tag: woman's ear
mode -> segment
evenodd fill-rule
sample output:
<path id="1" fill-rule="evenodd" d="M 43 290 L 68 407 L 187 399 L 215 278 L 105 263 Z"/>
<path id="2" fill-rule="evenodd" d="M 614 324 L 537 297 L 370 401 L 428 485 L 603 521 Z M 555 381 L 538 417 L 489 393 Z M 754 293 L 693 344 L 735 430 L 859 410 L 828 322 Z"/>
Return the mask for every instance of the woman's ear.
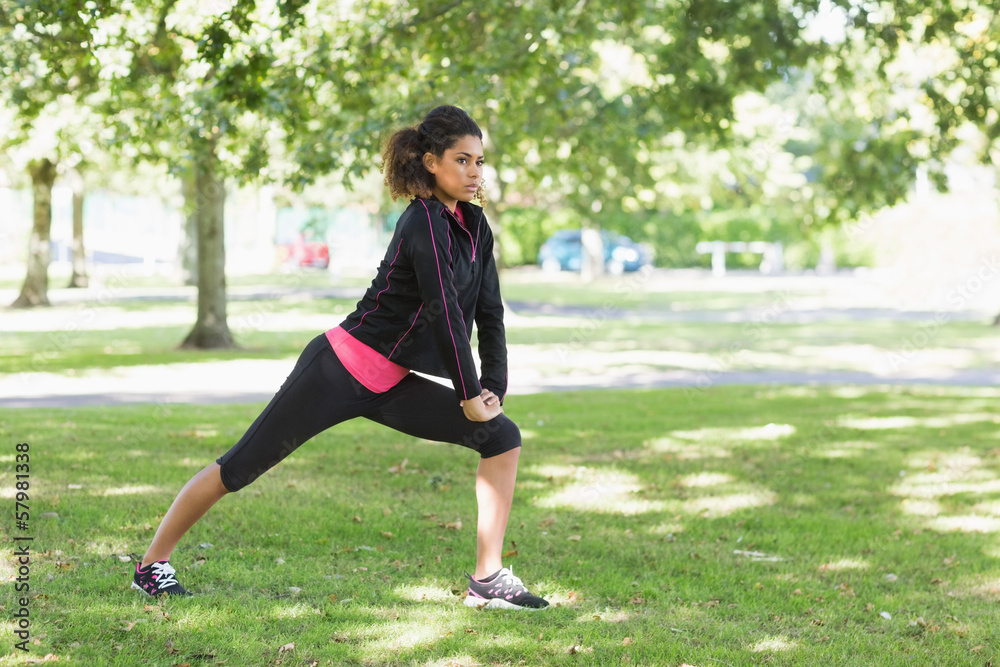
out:
<path id="1" fill-rule="evenodd" d="M 426 170 L 432 174 L 436 174 L 437 161 L 436 156 L 429 152 L 426 152 L 423 157 L 423 164 Z"/>

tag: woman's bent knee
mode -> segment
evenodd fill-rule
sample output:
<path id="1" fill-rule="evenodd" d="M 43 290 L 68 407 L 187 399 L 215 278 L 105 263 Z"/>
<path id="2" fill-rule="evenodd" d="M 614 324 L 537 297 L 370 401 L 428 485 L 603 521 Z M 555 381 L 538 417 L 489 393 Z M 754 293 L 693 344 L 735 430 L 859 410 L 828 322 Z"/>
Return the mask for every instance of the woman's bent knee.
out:
<path id="1" fill-rule="evenodd" d="M 521 435 L 519 429 L 515 423 L 506 416 L 502 415 L 484 424 L 485 440 L 479 450 L 481 458 L 490 458 L 521 447 Z"/>

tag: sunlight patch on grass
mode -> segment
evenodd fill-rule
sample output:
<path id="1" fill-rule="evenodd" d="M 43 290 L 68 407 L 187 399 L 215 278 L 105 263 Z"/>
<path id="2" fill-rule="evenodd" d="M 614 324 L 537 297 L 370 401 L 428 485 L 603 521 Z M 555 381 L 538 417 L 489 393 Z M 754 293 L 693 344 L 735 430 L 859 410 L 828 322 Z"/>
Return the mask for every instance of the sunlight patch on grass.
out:
<path id="1" fill-rule="evenodd" d="M 839 426 L 864 430 L 880 430 L 918 427 L 931 428 L 947 428 L 955 425 L 999 421 L 1000 417 L 994 414 L 984 413 L 960 413 L 942 417 L 920 418 L 909 416 L 875 417 L 861 418 L 843 418 L 837 421 Z"/>
<path id="2" fill-rule="evenodd" d="M 929 471 L 909 475 L 890 490 L 896 495 L 912 498 L 931 499 L 963 493 L 983 494 L 1000 492 L 1000 481 L 994 473 L 985 469 L 981 458 L 965 449 L 949 453 L 934 451 L 925 451 L 914 455 L 907 461 L 910 465 Z"/>
<path id="3" fill-rule="evenodd" d="M 454 620 L 451 625 L 446 624 L 440 616 L 440 609 L 434 610 L 415 610 L 408 620 L 400 619 L 381 626 L 369 627 L 366 634 L 373 639 L 365 647 L 374 660 L 384 660 L 387 652 L 396 652 L 432 642 L 454 631 Z"/>
<path id="4" fill-rule="evenodd" d="M 942 513 L 943 509 L 940 503 L 934 500 L 928 499 L 919 499 L 905 498 L 902 503 L 902 509 L 905 514 L 917 516 L 934 517 L 938 516 Z"/>
<path id="5" fill-rule="evenodd" d="M 752 645 L 749 650 L 754 653 L 782 651 L 794 649 L 798 644 L 783 636 L 776 636 L 761 640 Z"/>
<path id="6" fill-rule="evenodd" d="M 449 586 L 417 585 L 404 584 L 394 589 L 396 594 L 405 599 L 418 602 L 428 601 L 443 602 L 453 602 L 456 598 L 451 592 Z"/>
<path id="7" fill-rule="evenodd" d="M 463 655 L 444 658 L 437 660 L 432 660 L 424 663 L 424 667 L 480 667 L 483 663 L 476 662 L 471 656 Z"/>
<path id="8" fill-rule="evenodd" d="M 868 563 L 859 560 L 851 559 L 843 559 L 827 563 L 821 565 L 821 569 L 825 571 L 838 571 L 861 570 L 867 570 L 869 567 Z"/>
<path id="9" fill-rule="evenodd" d="M 673 535 L 684 531 L 684 526 L 679 523 L 662 523 L 649 529 L 650 534 L 659 535 Z"/>
<path id="10" fill-rule="evenodd" d="M 690 488 L 702 488 L 721 485 L 733 482 L 735 479 L 732 475 L 721 473 L 703 472 L 682 477 L 679 481 L 679 485 Z"/>
<path id="11" fill-rule="evenodd" d="M 731 428 L 708 428 L 686 431 L 675 431 L 669 434 L 673 437 L 696 442 L 715 441 L 738 441 L 742 442 L 755 441 L 771 441 L 794 434 L 796 430 L 794 426 L 787 424 L 778 424 L 770 423 L 761 427 Z"/>
<path id="12" fill-rule="evenodd" d="M 977 513 L 1000 517 L 1000 501 L 991 501 L 976 504 L 972 509 Z"/>
<path id="13" fill-rule="evenodd" d="M 579 623 L 596 622 L 619 623 L 630 621 L 639 615 L 622 610 L 612 610 L 607 608 L 603 611 L 596 611 L 578 616 L 576 620 Z"/>
<path id="14" fill-rule="evenodd" d="M 855 458 L 861 456 L 866 452 L 879 448 L 877 443 L 865 441 L 850 441 L 838 443 L 839 447 L 820 451 L 813 453 L 814 457 L 821 458 L 835 459 L 846 458 Z"/>
<path id="15" fill-rule="evenodd" d="M 1000 532 L 1000 518 L 975 515 L 962 515 L 958 516 L 945 516 L 937 517 L 929 524 L 931 528 L 944 532 L 949 532 L 953 531 L 987 533 Z"/>
<path id="16" fill-rule="evenodd" d="M 664 510 L 665 502 L 637 499 L 632 496 L 643 488 L 637 475 L 615 471 L 601 471 L 583 467 L 577 467 L 573 474 L 575 481 L 564 488 L 546 497 L 536 501 L 536 506 L 546 508 L 570 507 L 579 510 L 630 515 Z"/>
<path id="17" fill-rule="evenodd" d="M 108 497 L 128 495 L 140 495 L 171 492 L 176 491 L 173 489 L 169 489 L 152 485 L 133 485 L 135 486 L 112 487 L 99 492 L 95 492 L 93 495 Z"/>
<path id="18" fill-rule="evenodd" d="M 747 493 L 722 495 L 718 496 L 709 496 L 686 501 L 681 506 L 684 512 L 709 518 L 717 518 L 729 515 L 743 509 L 773 505 L 777 498 L 776 494 L 765 490 L 760 490 Z"/>
<path id="19" fill-rule="evenodd" d="M 706 458 L 727 458 L 731 456 L 730 450 L 717 446 L 686 442 L 668 437 L 651 440 L 648 445 L 653 451 L 670 454 L 681 460 L 694 460 Z"/>
<path id="20" fill-rule="evenodd" d="M 296 618 L 301 618 L 313 615 L 322 615 L 321 611 L 304 604 L 299 603 L 289 606 L 283 606 L 276 609 L 272 614 L 272 618 L 283 618 L 287 619 Z"/>

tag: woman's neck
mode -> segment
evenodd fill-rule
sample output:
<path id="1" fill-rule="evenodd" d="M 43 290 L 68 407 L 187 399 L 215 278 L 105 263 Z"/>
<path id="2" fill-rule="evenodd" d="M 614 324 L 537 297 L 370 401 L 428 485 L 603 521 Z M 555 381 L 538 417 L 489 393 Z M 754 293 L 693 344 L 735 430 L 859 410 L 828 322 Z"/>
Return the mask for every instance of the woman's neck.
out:
<path id="1" fill-rule="evenodd" d="M 450 198 L 442 191 L 435 188 L 433 191 L 434 196 L 451 212 L 454 214 L 459 200 Z"/>

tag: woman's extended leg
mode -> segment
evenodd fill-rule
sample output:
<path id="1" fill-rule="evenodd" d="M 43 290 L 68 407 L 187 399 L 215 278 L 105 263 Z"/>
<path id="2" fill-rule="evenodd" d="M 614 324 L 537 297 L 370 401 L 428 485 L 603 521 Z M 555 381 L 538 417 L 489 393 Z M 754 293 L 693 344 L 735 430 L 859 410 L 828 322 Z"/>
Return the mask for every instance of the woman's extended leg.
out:
<path id="1" fill-rule="evenodd" d="M 169 560 L 174 549 L 181 538 L 216 502 L 229 492 L 222 483 L 219 464 L 214 462 L 190 479 L 179 493 L 161 522 L 147 551 L 142 560 L 141 568 L 157 561 Z"/>
<path id="2" fill-rule="evenodd" d="M 482 579 L 496 572 L 502 568 L 501 558 L 507 524 L 511 508 L 516 478 L 520 447 L 493 457 L 480 459 L 476 480 L 476 493 L 478 505 L 476 579 Z"/>

